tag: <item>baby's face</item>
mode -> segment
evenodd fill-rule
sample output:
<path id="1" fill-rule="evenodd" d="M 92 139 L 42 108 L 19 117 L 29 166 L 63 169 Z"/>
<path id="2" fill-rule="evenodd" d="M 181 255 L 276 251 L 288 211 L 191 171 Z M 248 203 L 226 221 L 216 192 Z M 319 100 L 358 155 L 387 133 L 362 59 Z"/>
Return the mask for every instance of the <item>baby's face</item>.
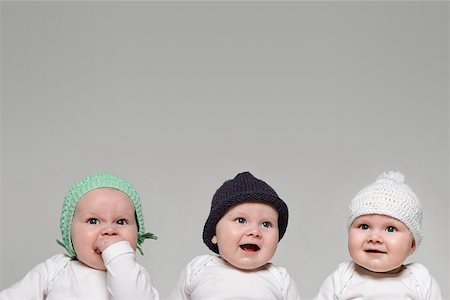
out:
<path id="1" fill-rule="evenodd" d="M 216 227 L 216 235 L 212 238 L 212 242 L 218 245 L 220 256 L 229 263 L 234 266 L 241 269 L 250 270 L 258 268 L 269 262 L 275 253 L 278 243 L 279 238 L 278 221 L 278 213 L 274 208 L 269 205 L 257 202 L 246 202 L 233 207 L 221 218 Z"/>
<path id="2" fill-rule="evenodd" d="M 130 198 L 124 193 L 118 190 L 110 188 L 98 188 L 87 193 L 78 201 L 72 222 L 71 233 L 73 246 L 77 255 L 77 259 L 90 267 L 101 270 L 106 269 L 101 256 L 102 251 L 112 244 L 122 241 L 128 241 L 133 249 L 136 250 L 137 236 L 137 226 L 135 216 L 134 206 Z"/>
<path id="3" fill-rule="evenodd" d="M 367 269 L 374 272 L 397 272 L 405 260 L 415 249 L 415 243 L 412 235 L 409 229 L 400 221 L 389 216 L 372 214 L 374 215 L 364 215 L 355 219 L 349 230 L 348 245 L 349 252 L 354 262 Z"/>

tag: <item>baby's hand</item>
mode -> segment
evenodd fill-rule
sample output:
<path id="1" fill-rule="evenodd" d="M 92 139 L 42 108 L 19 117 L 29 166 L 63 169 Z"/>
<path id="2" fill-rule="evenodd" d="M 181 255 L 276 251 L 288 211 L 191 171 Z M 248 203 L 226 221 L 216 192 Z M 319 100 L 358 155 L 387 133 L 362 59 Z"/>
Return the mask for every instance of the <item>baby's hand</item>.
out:
<path id="1" fill-rule="evenodd" d="M 125 240 L 121 238 L 121 237 L 117 235 L 112 235 L 114 236 L 107 236 L 99 237 L 95 243 L 94 244 L 94 248 L 97 253 L 100 254 L 108 247 L 114 244 Z"/>

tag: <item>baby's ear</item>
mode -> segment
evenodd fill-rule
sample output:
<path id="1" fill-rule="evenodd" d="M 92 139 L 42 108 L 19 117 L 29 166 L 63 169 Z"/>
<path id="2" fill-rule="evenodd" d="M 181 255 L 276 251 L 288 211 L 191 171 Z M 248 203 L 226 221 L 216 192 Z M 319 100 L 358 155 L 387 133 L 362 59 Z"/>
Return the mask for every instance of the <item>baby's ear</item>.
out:
<path id="1" fill-rule="evenodd" d="M 413 239 L 410 252 L 410 255 L 412 255 L 416 249 L 416 243 L 414 239 Z"/>
<path id="2" fill-rule="evenodd" d="M 211 238 L 211 242 L 214 244 L 217 244 L 217 239 L 215 235 Z"/>

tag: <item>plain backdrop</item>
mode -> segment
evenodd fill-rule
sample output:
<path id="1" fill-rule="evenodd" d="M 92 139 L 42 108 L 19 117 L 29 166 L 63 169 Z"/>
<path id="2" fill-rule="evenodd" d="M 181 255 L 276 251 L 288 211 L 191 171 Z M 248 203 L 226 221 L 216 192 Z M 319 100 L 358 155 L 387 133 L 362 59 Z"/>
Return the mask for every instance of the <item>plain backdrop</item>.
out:
<path id="1" fill-rule="evenodd" d="M 296 282 L 303 299 L 312 299 L 323 281 L 340 263 L 348 260 L 346 222 L 347 206 L 354 195 L 385 170 L 399 170 L 422 201 L 424 212 L 424 241 L 415 254 L 407 260 L 422 262 L 439 282 L 446 298 L 449 294 L 449 2 L 441 2 L 59 2 L 1 2 L 2 99 L 1 130 L 1 290 L 22 278 L 32 267 L 63 250 L 54 240 L 60 238 L 59 219 L 64 196 L 74 182 L 95 171 L 109 171 L 128 179 L 142 196 L 146 229 L 160 237 L 157 241 L 148 240 L 143 244 L 144 256 L 137 255 L 139 262 L 148 269 L 163 300 L 175 285 L 182 269 L 194 256 L 210 253 L 202 241 L 202 229 L 209 212 L 212 195 L 223 182 L 246 170 L 269 183 L 289 206 L 290 217 L 287 231 L 272 262 L 286 267 Z"/>

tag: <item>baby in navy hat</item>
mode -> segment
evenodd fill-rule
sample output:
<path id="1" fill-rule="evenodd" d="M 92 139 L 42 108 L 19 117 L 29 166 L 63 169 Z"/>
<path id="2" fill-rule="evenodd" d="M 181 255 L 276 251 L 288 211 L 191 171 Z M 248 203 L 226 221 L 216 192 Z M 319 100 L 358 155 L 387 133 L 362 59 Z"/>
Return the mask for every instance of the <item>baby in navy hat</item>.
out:
<path id="1" fill-rule="evenodd" d="M 288 209 L 285 203 L 269 185 L 248 172 L 244 172 L 237 175 L 234 179 L 226 181 L 215 193 L 212 200 L 210 213 L 204 226 L 203 235 L 203 242 L 216 254 L 199 256 L 190 261 L 181 274 L 177 288 L 171 295 L 171 299 L 253 299 L 257 300 L 268 299 L 300 299 L 296 286 L 285 268 L 273 265 L 270 261 L 274 255 L 279 241 L 285 233 L 288 221 Z"/>

